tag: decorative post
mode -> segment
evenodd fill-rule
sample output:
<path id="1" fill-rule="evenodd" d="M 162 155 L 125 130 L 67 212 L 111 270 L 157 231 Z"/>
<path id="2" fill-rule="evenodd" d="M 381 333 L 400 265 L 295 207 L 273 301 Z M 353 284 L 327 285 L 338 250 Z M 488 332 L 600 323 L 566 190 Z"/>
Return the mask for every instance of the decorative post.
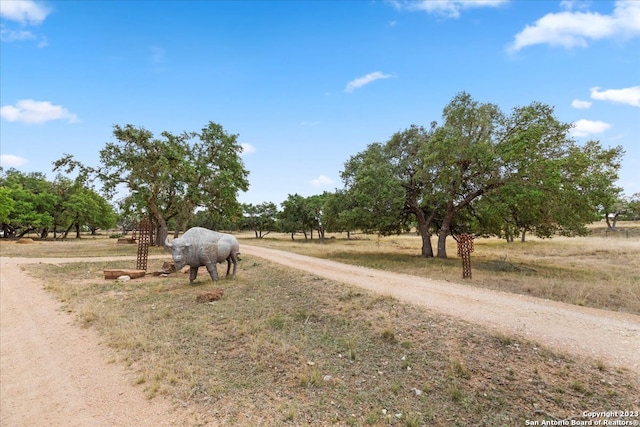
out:
<path id="1" fill-rule="evenodd" d="M 139 270 L 145 270 L 146 272 L 148 261 L 148 256 L 150 240 L 150 223 L 149 219 L 143 219 L 140 223 L 138 243 L 137 262 L 136 268 Z"/>
<path id="2" fill-rule="evenodd" d="M 462 277 L 465 279 L 472 279 L 471 264 L 471 258 L 470 254 L 474 249 L 473 239 L 473 235 L 465 233 L 458 236 L 457 242 L 458 248 L 458 254 L 462 259 L 463 272 Z"/>
<path id="3" fill-rule="evenodd" d="M 151 246 L 155 246 L 157 242 L 157 225 L 156 221 L 151 218 L 149 220 L 149 245 Z"/>
<path id="4" fill-rule="evenodd" d="M 134 219 L 132 223 L 131 230 L 132 234 L 131 238 L 134 242 L 135 241 L 137 240 L 137 236 L 139 225 L 139 223 L 137 219 Z"/>

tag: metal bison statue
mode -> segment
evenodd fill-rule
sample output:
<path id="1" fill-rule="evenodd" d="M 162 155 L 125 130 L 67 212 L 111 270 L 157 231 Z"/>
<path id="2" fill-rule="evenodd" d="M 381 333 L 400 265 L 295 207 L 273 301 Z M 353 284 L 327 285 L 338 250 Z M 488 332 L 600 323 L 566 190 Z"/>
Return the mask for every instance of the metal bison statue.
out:
<path id="1" fill-rule="evenodd" d="M 217 271 L 216 264 L 227 260 L 227 271 L 226 275 L 228 278 L 231 267 L 231 263 L 233 263 L 233 269 L 232 278 L 235 278 L 239 251 L 239 243 L 235 237 L 231 235 L 214 231 L 200 227 L 194 227 L 187 230 L 182 237 L 177 238 L 170 242 L 168 236 L 165 240 L 165 247 L 171 249 L 174 264 L 177 271 L 181 269 L 186 265 L 190 265 L 190 284 L 195 280 L 200 266 L 206 266 L 212 280 L 217 281 L 219 277 Z"/>

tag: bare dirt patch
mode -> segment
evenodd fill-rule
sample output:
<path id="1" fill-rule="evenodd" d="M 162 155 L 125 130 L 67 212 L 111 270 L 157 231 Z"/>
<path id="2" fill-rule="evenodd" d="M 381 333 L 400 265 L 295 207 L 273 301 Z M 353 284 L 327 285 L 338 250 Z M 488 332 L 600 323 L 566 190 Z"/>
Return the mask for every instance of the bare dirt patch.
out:
<path id="1" fill-rule="evenodd" d="M 161 399 L 151 402 L 132 386 L 131 373 L 118 364 L 109 362 L 115 359 L 113 352 L 104 346 L 94 330 L 78 328 L 68 314 L 60 311 L 60 303 L 50 294 L 45 292 L 41 282 L 31 277 L 22 270 L 29 265 L 21 264 L 19 259 L 1 258 L 0 275 L 0 328 L 2 335 L 0 342 L 0 394 L 1 398 L 0 425 L 13 427 L 42 426 L 166 426 L 179 424 L 180 415 L 173 410 L 169 402 Z M 36 258 L 28 262 L 39 262 Z"/>

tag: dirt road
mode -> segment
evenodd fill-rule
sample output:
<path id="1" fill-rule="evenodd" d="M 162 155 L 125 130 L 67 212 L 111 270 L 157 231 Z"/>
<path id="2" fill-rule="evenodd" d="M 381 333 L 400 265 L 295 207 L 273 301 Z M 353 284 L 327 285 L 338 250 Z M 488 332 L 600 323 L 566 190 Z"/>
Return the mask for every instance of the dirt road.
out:
<path id="1" fill-rule="evenodd" d="M 43 289 L 43 284 L 22 271 L 29 264 L 41 262 L 60 263 L 76 261 L 81 259 L 46 259 L 0 258 L 0 424 L 4 427 L 39 426 L 145 426 L 184 425 L 184 414 L 162 399 L 146 400 L 139 388 L 132 387 L 133 380 L 124 368 L 110 361 L 116 359 L 112 351 L 100 343 L 100 339 L 94 331 L 74 326 L 69 315 L 60 311 L 60 304 Z M 243 245 L 243 254 L 263 258 L 333 280 L 358 286 L 494 329 L 537 341 L 547 346 L 575 354 L 589 355 L 615 366 L 625 366 L 640 374 L 640 316 L 603 311 L 410 276 L 357 267 L 265 248 Z M 91 258 L 97 262 L 123 258 Z"/>
<path id="2" fill-rule="evenodd" d="M 132 386 L 133 380 L 122 366 L 109 360 L 116 360 L 114 353 L 100 343 L 100 339 L 94 331 L 80 328 L 72 324 L 72 317 L 60 310 L 60 303 L 43 289 L 43 284 L 24 273 L 21 268 L 35 262 L 60 262 L 73 260 L 0 258 L 0 423 L 1 427 L 73 426 L 84 427 L 145 426 L 161 426 L 178 425 L 179 414 L 173 411 L 169 403 L 161 399 L 147 400 L 139 389 Z"/>

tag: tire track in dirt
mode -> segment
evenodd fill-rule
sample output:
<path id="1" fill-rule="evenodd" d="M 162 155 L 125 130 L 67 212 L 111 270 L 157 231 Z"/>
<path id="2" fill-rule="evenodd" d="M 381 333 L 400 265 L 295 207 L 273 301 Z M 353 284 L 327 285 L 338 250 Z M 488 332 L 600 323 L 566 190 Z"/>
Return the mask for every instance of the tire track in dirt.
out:
<path id="1" fill-rule="evenodd" d="M 613 366 L 625 367 L 640 375 L 640 316 L 585 307 L 532 297 L 480 288 L 350 265 L 273 249 L 243 245 L 242 254 L 262 258 L 332 280 L 353 285 L 386 295 L 473 323 L 485 326 L 495 331 L 515 335 L 570 354 L 600 359 Z"/>

